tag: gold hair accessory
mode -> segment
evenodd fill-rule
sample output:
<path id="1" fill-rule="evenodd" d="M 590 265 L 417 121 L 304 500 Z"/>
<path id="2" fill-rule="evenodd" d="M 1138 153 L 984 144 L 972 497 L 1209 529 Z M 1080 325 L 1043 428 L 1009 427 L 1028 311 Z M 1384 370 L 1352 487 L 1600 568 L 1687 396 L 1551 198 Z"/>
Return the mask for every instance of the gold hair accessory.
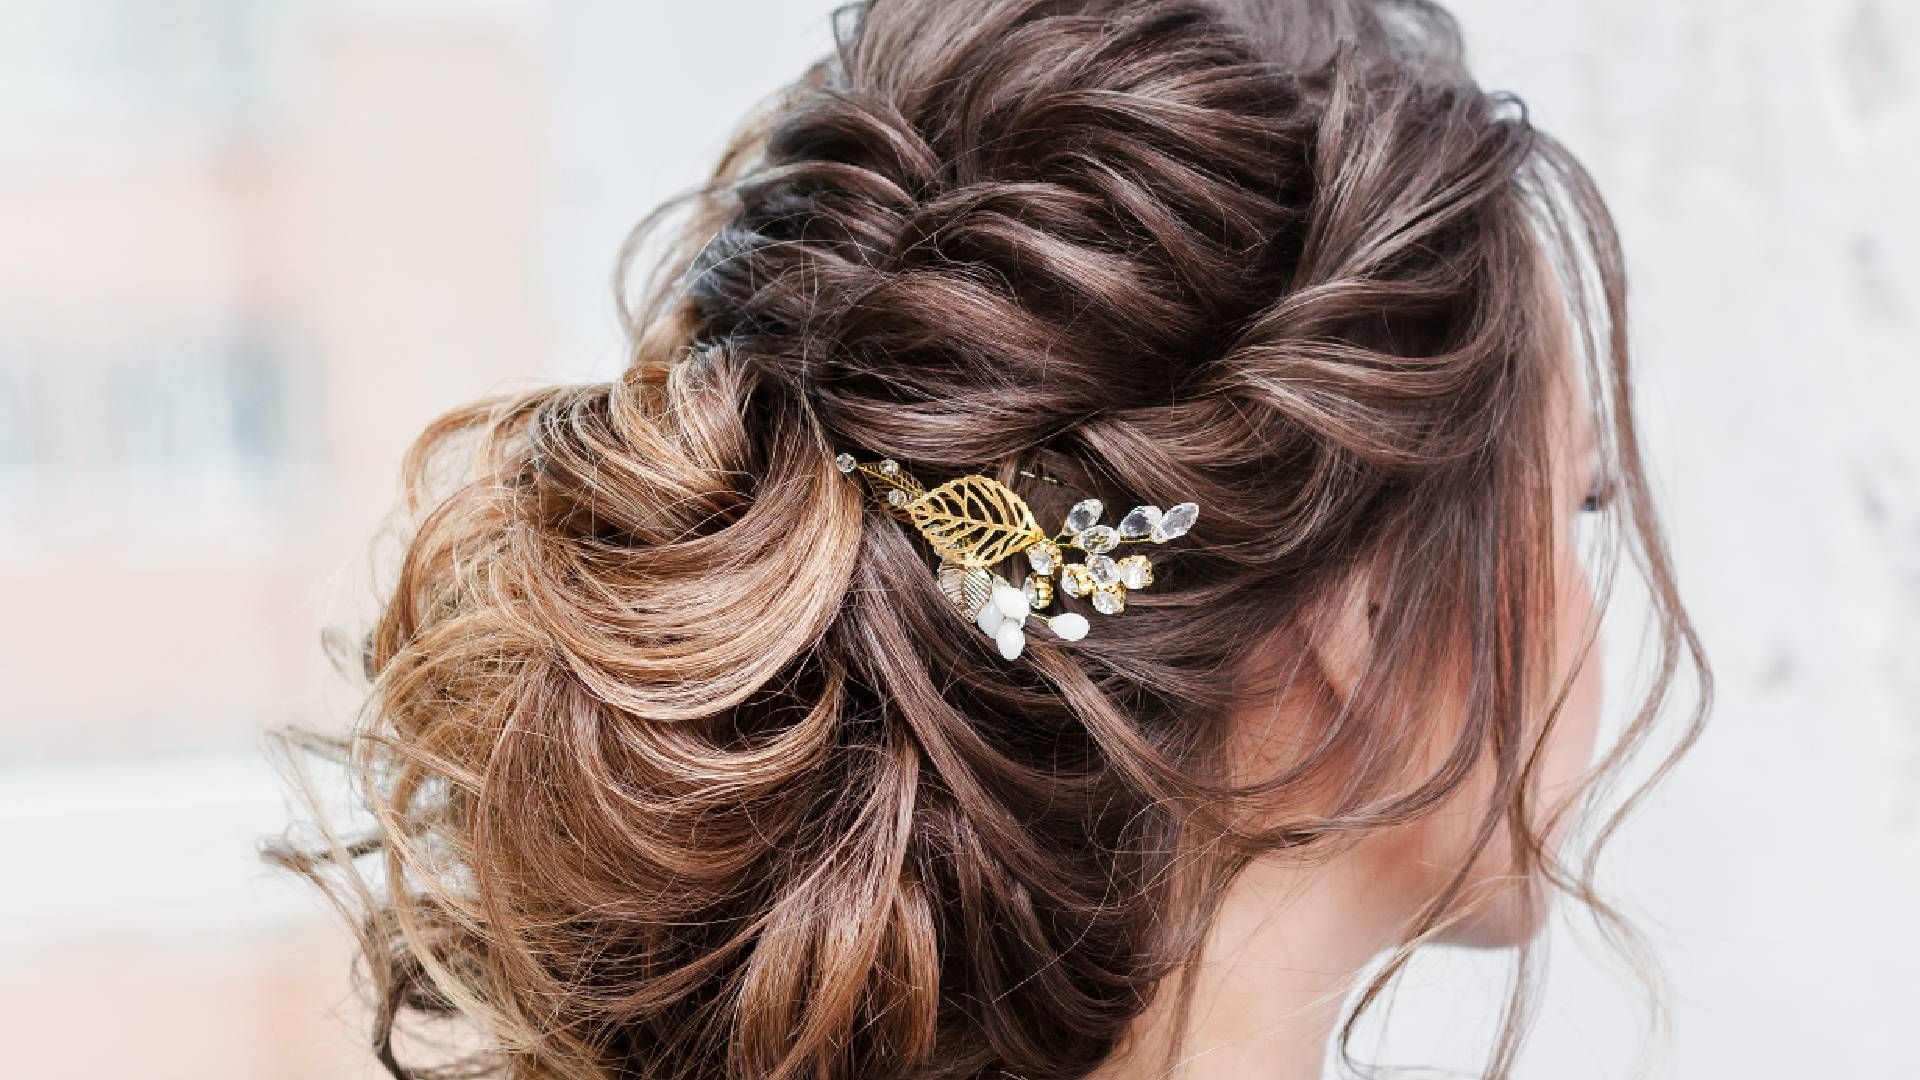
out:
<path id="1" fill-rule="evenodd" d="M 1084 499 L 1069 510 L 1060 531 L 1050 536 L 1039 527 L 1028 504 L 1012 488 L 986 476 L 971 473 L 928 490 L 892 458 L 864 464 L 848 453 L 839 453 L 835 463 L 842 474 L 860 473 L 893 516 L 914 526 L 942 559 L 936 575 L 941 590 L 958 610 L 995 641 L 1003 658 L 1015 660 L 1025 648 L 1024 623 L 1031 616 L 1064 641 L 1079 641 L 1090 629 L 1086 617 L 1073 612 L 1046 613 L 1058 591 L 1075 598 L 1087 598 L 1095 611 L 1108 616 L 1122 613 L 1129 591 L 1146 588 L 1153 583 L 1153 564 L 1142 554 L 1113 558 L 1109 553 L 1126 544 L 1164 543 L 1185 535 L 1197 519 L 1198 505 L 1187 501 L 1164 511 L 1151 505 L 1133 507 L 1115 527 L 1099 523 L 1104 507 L 1099 499 Z M 995 565 L 1024 552 L 1030 570 L 1019 589 L 994 570 Z M 1077 549 L 1085 558 L 1067 563 L 1066 549 Z"/>

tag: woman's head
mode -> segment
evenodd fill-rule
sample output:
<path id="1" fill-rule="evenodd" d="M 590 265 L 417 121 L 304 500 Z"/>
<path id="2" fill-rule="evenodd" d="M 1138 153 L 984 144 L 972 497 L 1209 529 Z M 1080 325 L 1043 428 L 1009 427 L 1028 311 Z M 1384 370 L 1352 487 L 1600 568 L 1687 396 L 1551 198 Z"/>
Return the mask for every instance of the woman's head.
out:
<path id="1" fill-rule="evenodd" d="M 1554 859 L 1557 799 L 1586 767 L 1594 714 L 1590 588 L 1574 545 L 1576 519 L 1596 481 L 1627 496 L 1612 519 L 1648 570 L 1664 622 L 1662 683 L 1685 630 L 1645 500 L 1627 404 L 1618 252 L 1604 212 L 1577 164 L 1464 72 L 1453 24 L 1423 3 L 878 0 L 845 12 L 838 50 L 746 128 L 668 246 L 635 244 L 656 271 L 633 320 L 632 362 L 612 383 L 542 390 L 453 412 L 424 434 L 409 465 L 417 520 L 390 600 L 365 645 L 372 692 L 355 750 L 380 827 L 371 847 L 387 860 L 365 935 L 389 1025 L 407 1011 L 460 1010 L 508 1050 L 511 1076 L 1075 1076 L 1092 1069 L 1200 946 L 1225 886 L 1255 861 L 1310 865 L 1361 849 L 1405 908 L 1405 938 L 1524 942 L 1550 885 L 1585 891 Z M 1010 664 L 940 597 L 926 546 L 834 468 L 837 450 L 900 459 L 930 481 L 980 471 L 1012 485 L 1049 521 L 1078 499 L 1202 506 L 1194 532 L 1156 555 L 1156 585 L 1073 645 L 1038 637 Z M 1642 715 L 1607 764 L 1640 739 Z"/>

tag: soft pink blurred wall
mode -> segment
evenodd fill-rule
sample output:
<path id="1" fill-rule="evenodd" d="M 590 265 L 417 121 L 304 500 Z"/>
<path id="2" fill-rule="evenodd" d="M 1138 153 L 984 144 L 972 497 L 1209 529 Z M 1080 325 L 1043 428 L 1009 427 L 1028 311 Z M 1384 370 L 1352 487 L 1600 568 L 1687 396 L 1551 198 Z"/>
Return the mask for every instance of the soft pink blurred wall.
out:
<path id="1" fill-rule="evenodd" d="M 0 1023 L 9 1048 L 0 1075 L 51 1079 L 300 1080 L 374 1075 L 360 1008 L 349 994 L 347 936 L 315 903 L 253 862 L 253 842 L 285 815 L 258 746 L 268 724 L 337 721 L 345 714 L 317 643 L 321 626 L 365 610 L 367 541 L 393 496 L 396 464 L 410 434 L 436 412 L 538 368 L 545 335 L 532 282 L 545 113 L 537 41 L 526 12 L 395 13 L 312 4 L 75 5 L 44 4 L 22 13 L 30 40 L 13 39 L 12 81 L 29 104 L 8 134 L 0 177 L 0 376 L 8 434 L 0 440 L 0 815 L 14 834 L 0 939 Z"/>
<path id="2" fill-rule="evenodd" d="M 291 721 L 338 728 L 356 702 L 320 651 L 323 627 L 356 627 L 369 611 L 403 448 L 432 416 L 495 390 L 614 371 L 622 348 L 609 279 L 624 232 L 663 197 L 700 178 L 735 119 L 824 48 L 828 1 L 721 0 L 705 5 L 529 0 L 14 0 L 0 8 L 0 646 L 0 1034 L 0 1077 L 42 1080 L 313 1080 L 374 1075 L 363 1009 L 350 992 L 348 934 L 312 894 L 264 868 L 254 850 L 293 813 L 262 748 L 263 731 Z"/>

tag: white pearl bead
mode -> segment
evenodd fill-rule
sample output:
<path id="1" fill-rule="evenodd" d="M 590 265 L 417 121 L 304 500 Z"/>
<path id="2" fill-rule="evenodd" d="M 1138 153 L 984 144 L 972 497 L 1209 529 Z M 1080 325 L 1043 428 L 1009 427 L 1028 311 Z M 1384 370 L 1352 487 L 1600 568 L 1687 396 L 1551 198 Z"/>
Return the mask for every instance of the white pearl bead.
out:
<path id="1" fill-rule="evenodd" d="M 1006 586 L 995 586 L 992 592 L 992 606 L 996 607 L 1004 617 L 1022 624 L 1031 608 L 1026 596 L 1019 590 Z"/>
<path id="2" fill-rule="evenodd" d="M 995 635 L 996 642 L 1003 658 L 1010 661 L 1018 658 L 1024 649 L 1025 639 L 1019 623 L 1008 619 L 1001 624 Z"/>
<path id="3" fill-rule="evenodd" d="M 976 616 L 976 623 L 980 630 L 990 636 L 995 635 L 1006 618 L 997 605 L 991 602 L 983 605 Z"/>
<path id="4" fill-rule="evenodd" d="M 1053 617 L 1050 621 L 1050 628 L 1056 636 L 1066 641 L 1078 641 L 1085 637 L 1089 628 L 1088 620 L 1080 614 L 1068 612 Z"/>

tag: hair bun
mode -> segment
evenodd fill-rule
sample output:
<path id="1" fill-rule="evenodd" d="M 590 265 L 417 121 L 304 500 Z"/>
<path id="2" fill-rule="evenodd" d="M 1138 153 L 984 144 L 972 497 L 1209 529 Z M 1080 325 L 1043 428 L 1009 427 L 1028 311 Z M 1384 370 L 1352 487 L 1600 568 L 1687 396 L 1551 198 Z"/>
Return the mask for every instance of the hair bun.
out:
<path id="1" fill-rule="evenodd" d="M 397 1018 L 458 1009 L 503 1050 L 461 1074 L 540 1078 L 1086 1076 L 1206 935 L 1206 909 L 1235 858 L 1341 835 L 1355 819 L 1305 818 L 1250 834 L 1230 785 L 1229 724 L 1254 649 L 1312 656 L 1300 626 L 1325 583 L 1375 552 L 1421 572 L 1387 576 L 1397 671 L 1433 676 L 1462 625 L 1508 664 L 1464 681 L 1493 702 L 1475 730 L 1514 748 L 1523 648 L 1489 584 L 1537 534 L 1504 503 L 1542 458 L 1536 215 L 1523 165 L 1541 144 L 1454 68 L 1454 27 L 1430 5 L 1330 0 L 881 0 L 852 7 L 836 51 L 732 149 L 633 320 L 633 363 L 615 382 L 520 393 L 452 412 L 421 435 L 407 470 L 418 522 L 365 654 L 374 683 L 353 756 L 379 825 L 371 841 L 279 856 L 358 905 L 390 1063 Z M 836 450 L 909 463 L 925 478 L 991 475 L 1051 524 L 1076 500 L 1205 507 L 1205 522 L 1153 567 L 1155 589 L 1071 649 L 1032 648 L 1019 664 L 982 663 L 996 644 L 952 610 L 916 537 L 839 473 Z M 1398 713 L 1327 715 L 1325 749 L 1369 754 L 1364 771 L 1289 779 L 1378 806 L 1419 732 Z M 1607 247 L 1603 220 L 1575 191 L 1588 246 Z M 386 859 L 369 884 L 352 867 L 368 851 Z M 1025 485 L 1023 467 L 1062 483 Z"/>

